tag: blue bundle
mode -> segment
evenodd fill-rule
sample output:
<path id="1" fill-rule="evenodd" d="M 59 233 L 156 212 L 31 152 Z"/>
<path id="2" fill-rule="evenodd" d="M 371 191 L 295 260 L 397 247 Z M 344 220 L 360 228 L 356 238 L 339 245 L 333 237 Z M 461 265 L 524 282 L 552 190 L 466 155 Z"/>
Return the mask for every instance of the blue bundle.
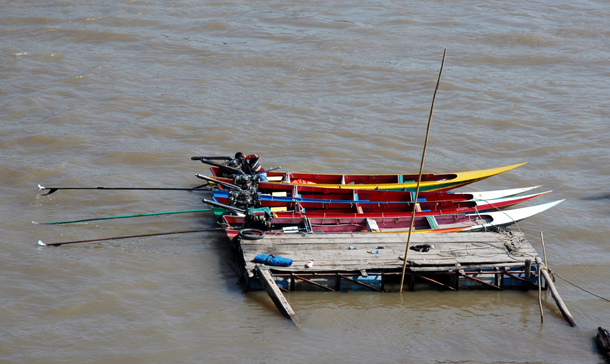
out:
<path id="1" fill-rule="evenodd" d="M 254 261 L 256 263 L 260 263 L 272 266 L 277 266 L 290 267 L 294 261 L 292 259 L 286 258 L 280 256 L 276 256 L 271 254 L 259 254 L 255 256 Z"/>

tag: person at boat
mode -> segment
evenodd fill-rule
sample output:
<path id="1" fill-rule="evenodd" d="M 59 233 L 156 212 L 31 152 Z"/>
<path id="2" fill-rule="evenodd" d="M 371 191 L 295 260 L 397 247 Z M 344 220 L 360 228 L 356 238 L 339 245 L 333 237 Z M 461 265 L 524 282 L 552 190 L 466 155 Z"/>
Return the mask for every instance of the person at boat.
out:
<path id="1" fill-rule="evenodd" d="M 241 168 L 246 174 L 257 175 L 259 181 L 264 182 L 268 182 L 267 174 L 264 168 L 260 165 L 259 160 L 259 154 L 244 155 L 242 152 L 237 152 L 234 157 L 241 162 Z"/>

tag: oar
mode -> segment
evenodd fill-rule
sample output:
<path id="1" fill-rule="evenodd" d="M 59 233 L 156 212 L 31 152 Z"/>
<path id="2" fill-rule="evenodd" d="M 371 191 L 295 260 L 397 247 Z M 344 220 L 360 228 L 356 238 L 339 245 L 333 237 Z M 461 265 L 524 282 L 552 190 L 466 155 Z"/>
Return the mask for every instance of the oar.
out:
<path id="1" fill-rule="evenodd" d="M 44 196 L 49 195 L 59 190 L 136 190 L 159 191 L 194 191 L 198 190 L 203 191 L 210 190 L 201 188 L 207 185 L 203 185 L 191 188 L 154 188 L 134 187 L 136 188 L 128 187 L 45 187 L 38 184 L 39 191 L 45 190 L 49 190 L 49 192 L 41 194 Z"/>
<path id="2" fill-rule="evenodd" d="M 54 243 L 45 243 L 41 240 L 37 241 L 40 246 L 57 246 L 67 244 L 83 243 L 101 241 L 114 240 L 121 239 L 134 238 L 154 236 L 177 234 L 213 231 L 223 231 L 223 228 L 216 228 L 214 229 L 203 229 L 189 230 L 169 232 L 157 233 L 145 234 L 125 236 L 121 236 L 106 238 L 85 240 L 73 241 L 62 242 Z"/>
<path id="3" fill-rule="evenodd" d="M 206 212 L 212 209 L 199 209 L 197 210 L 171 211 L 167 212 L 148 213 L 117 216 L 113 216 L 97 218 L 90 218 L 86 219 L 72 220 L 52 222 L 38 222 L 32 221 L 33 224 L 49 225 L 64 224 L 84 222 L 91 221 L 104 220 L 117 219 L 137 217 L 154 216 L 159 215 L 165 215 L 174 214 L 185 213 Z"/>
<path id="4" fill-rule="evenodd" d="M 241 169 L 232 167 L 219 163 L 208 160 L 204 157 L 200 156 L 194 156 L 190 158 L 193 160 L 199 160 L 203 163 L 218 167 L 238 174 L 246 174 Z"/>
<path id="5" fill-rule="evenodd" d="M 225 187 L 226 187 L 240 191 L 243 189 L 238 186 L 227 182 L 226 182 L 203 175 L 199 174 L 194 175 L 198 178 L 205 180 L 209 182 L 213 182 Z"/>

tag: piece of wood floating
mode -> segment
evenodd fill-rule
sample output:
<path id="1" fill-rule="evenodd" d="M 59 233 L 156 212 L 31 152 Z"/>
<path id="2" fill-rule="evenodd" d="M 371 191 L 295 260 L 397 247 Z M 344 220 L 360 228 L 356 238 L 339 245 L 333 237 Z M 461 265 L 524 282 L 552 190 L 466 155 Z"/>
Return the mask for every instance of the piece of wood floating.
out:
<path id="1" fill-rule="evenodd" d="M 283 315 L 291 319 L 297 326 L 301 326 L 300 322 L 294 311 L 280 290 L 268 269 L 264 267 L 257 267 L 256 270 L 258 278 L 265 290 L 269 295 L 273 301 L 276 306 Z"/>
<path id="2" fill-rule="evenodd" d="M 603 327 L 598 327 L 598 332 L 595 337 L 596 344 L 600 353 L 601 353 L 608 358 L 610 358 L 610 334 L 607 330 L 602 328 Z"/>
<path id="3" fill-rule="evenodd" d="M 543 265 L 541 259 L 538 257 L 536 257 L 536 263 L 542 266 L 541 272 L 545 279 L 548 285 L 554 299 L 559 309 L 566 320 L 572 327 L 576 327 L 577 325 L 574 319 L 565 305 L 558 292 L 556 289 L 554 284 L 547 271 L 547 267 Z"/>

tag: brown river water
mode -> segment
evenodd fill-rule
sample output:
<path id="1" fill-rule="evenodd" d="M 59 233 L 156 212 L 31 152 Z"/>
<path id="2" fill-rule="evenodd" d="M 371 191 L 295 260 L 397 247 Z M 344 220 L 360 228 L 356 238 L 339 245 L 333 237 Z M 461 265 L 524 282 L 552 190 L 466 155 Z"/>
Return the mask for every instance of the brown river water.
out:
<path id="1" fill-rule="evenodd" d="M 610 299 L 610 111 L 610 3 L 606 1 L 357 1 L 96 1 L 0 1 L 0 176 L 2 196 L 0 214 L 0 363 L 601 363 L 593 338 L 598 326 L 610 328 L 610 302 L 594 295 Z M 543 293 L 544 321 L 541 325 L 536 292 L 442 291 L 431 290 L 397 293 L 353 292 L 295 292 L 285 294 L 304 326 L 301 330 L 279 314 L 265 292 L 242 294 L 232 267 L 226 237 L 211 232 L 119 240 L 57 247 L 39 247 L 36 241 L 57 242 L 212 227 L 215 219 L 204 213 L 109 220 L 67 225 L 34 225 L 39 222 L 204 208 L 201 192 L 167 191 L 60 191 L 43 198 L 36 186 L 107 187 L 190 187 L 200 184 L 194 173 L 206 173 L 207 167 L 190 159 L 192 155 L 260 153 L 263 166 L 298 171 L 381 173 L 418 171 L 431 103 L 445 47 L 447 54 L 434 110 L 425 167 L 426 172 L 456 172 L 529 162 L 524 166 L 461 189 L 475 191 L 542 185 L 555 191 L 527 205 L 566 199 L 562 204 L 511 228 L 523 231 L 540 254 L 542 230 L 550 267 L 567 281 L 557 278 L 556 286 L 579 326 L 571 329 L 563 319 L 549 293 Z"/>

